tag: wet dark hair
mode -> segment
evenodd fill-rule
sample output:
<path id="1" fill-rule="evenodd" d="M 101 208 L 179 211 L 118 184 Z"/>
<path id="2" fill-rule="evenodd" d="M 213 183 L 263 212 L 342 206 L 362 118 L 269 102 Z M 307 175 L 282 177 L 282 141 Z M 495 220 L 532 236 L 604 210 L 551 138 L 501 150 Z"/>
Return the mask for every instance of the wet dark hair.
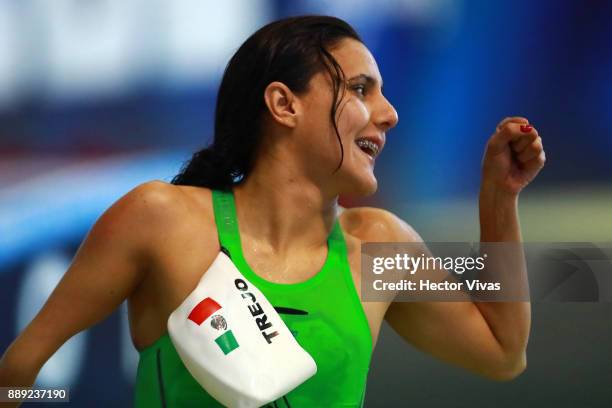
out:
<path id="1" fill-rule="evenodd" d="M 246 180 L 254 165 L 257 151 L 261 141 L 261 120 L 265 111 L 264 91 L 271 82 L 280 81 L 297 94 L 307 91 L 310 79 L 317 73 L 326 69 L 332 80 L 333 100 L 330 115 L 341 149 L 341 159 L 337 169 L 341 166 L 344 153 L 335 117 L 344 89 L 344 72 L 329 51 L 346 37 L 362 42 L 361 38 L 349 24 L 338 18 L 326 16 L 300 16 L 275 21 L 261 28 L 247 39 L 229 61 L 220 84 L 216 105 L 213 144 L 195 153 L 172 180 L 173 184 L 198 186 L 226 190 Z"/>

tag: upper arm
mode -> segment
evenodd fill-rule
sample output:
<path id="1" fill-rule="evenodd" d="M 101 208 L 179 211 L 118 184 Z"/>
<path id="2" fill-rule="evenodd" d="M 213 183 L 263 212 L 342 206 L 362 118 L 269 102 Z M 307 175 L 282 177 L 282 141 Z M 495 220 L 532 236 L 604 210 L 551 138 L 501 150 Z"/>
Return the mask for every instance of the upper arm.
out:
<path id="1" fill-rule="evenodd" d="M 169 190 L 174 187 L 158 182 L 151 182 L 137 187 L 119 200 L 102 215 L 92 228 L 78 250 L 70 266 L 42 308 L 33 320 L 13 343 L 4 357 L 16 362 L 22 362 L 36 371 L 70 337 L 103 319 L 116 309 L 134 290 L 142 280 L 155 251 L 156 239 L 169 215 Z"/>
<path id="2" fill-rule="evenodd" d="M 503 350 L 490 328 L 486 320 L 473 302 L 444 301 L 436 302 L 432 301 L 406 302 L 393 301 L 389 306 L 384 318 L 394 330 L 404 339 L 419 349 L 449 363 L 460 366 L 474 372 L 494 378 L 498 376 L 498 370 L 505 358 Z M 408 224 L 394 215 L 385 211 L 379 215 L 381 220 L 378 234 L 373 238 L 383 242 L 424 242 L 418 233 Z M 380 239 L 382 234 L 386 235 L 384 239 Z"/>

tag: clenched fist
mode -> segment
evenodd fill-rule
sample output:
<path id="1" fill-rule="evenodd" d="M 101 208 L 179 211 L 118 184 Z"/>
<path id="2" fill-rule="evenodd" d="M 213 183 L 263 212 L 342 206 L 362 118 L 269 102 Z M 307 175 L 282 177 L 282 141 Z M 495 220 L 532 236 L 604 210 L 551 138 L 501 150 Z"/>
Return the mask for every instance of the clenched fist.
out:
<path id="1" fill-rule="evenodd" d="M 544 165 L 546 159 L 541 138 L 535 128 L 531 126 L 526 118 L 518 117 L 509 117 L 499 123 L 494 134 L 490 138 L 487 144 L 482 165 L 482 186 L 492 187 L 516 195 L 534 179 Z"/>

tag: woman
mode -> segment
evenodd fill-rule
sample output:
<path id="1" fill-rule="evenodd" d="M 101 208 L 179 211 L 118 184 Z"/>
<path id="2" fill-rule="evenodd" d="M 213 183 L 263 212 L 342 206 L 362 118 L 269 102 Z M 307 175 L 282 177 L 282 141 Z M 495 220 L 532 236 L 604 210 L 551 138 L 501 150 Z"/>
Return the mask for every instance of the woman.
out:
<path id="1" fill-rule="evenodd" d="M 100 321 L 128 298 L 131 331 L 134 344 L 141 354 L 136 389 L 136 405 L 185 406 L 213 406 L 217 403 L 190 377 L 165 333 L 167 318 L 192 290 L 224 245 L 241 272 L 264 293 L 273 305 L 287 308 L 282 316 L 302 346 L 315 358 L 319 372 L 278 402 L 275 406 L 361 406 L 370 359 L 384 318 L 411 344 L 441 359 L 494 379 L 509 380 L 525 369 L 525 351 L 530 323 L 529 303 L 413 302 L 360 302 L 360 244 L 367 241 L 418 242 L 421 238 L 408 224 L 386 211 L 372 208 L 340 209 L 336 201 L 339 194 L 368 195 L 377 191 L 374 163 L 384 146 L 386 133 L 398 123 L 397 112 L 382 94 L 382 81 L 375 60 L 350 25 L 336 18 L 311 16 L 279 20 L 260 29 L 240 47 L 227 66 L 218 94 L 213 145 L 197 153 L 171 184 L 154 181 L 141 185 L 116 202 L 95 224 L 65 275 L 41 311 L 6 351 L 0 367 L 0 385 L 31 385 L 43 363 L 70 337 Z M 543 167 L 544 155 L 541 139 L 525 118 L 503 119 L 486 146 L 480 199 L 481 241 L 521 241 L 516 205 L 519 193 Z"/>

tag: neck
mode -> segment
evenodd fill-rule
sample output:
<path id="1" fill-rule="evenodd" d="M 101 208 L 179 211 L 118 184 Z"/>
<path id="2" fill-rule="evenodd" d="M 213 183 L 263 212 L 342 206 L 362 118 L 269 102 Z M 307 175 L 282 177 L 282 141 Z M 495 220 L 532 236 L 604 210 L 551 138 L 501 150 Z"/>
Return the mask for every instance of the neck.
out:
<path id="1" fill-rule="evenodd" d="M 318 248 L 326 242 L 337 216 L 337 196 L 326 194 L 322 188 L 312 181 L 278 162 L 274 163 L 268 161 L 266 166 L 256 166 L 245 182 L 234 189 L 240 229 L 242 234 L 264 246 L 268 247 L 277 254 L 286 254 L 289 250 Z"/>

